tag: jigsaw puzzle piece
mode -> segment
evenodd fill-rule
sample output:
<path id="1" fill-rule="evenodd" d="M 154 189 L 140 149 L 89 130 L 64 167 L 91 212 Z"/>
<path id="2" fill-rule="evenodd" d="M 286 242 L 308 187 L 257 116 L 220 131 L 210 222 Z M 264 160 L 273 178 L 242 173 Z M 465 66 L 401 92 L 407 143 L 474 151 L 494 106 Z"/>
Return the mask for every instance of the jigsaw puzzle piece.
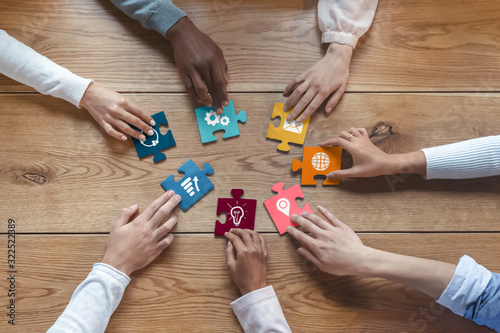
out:
<path id="1" fill-rule="evenodd" d="M 233 198 L 219 198 L 217 208 L 217 216 L 224 212 L 226 213 L 226 221 L 223 225 L 219 220 L 216 221 L 214 235 L 217 236 L 224 236 L 224 233 L 229 231 L 233 228 L 247 229 L 254 230 L 255 217 L 256 211 L 257 200 L 253 199 L 241 199 L 241 197 L 244 193 L 244 190 L 240 189 L 232 189 L 231 192 Z"/>
<path id="2" fill-rule="evenodd" d="M 289 218 L 294 214 L 299 215 L 304 212 L 312 212 L 310 205 L 306 202 L 303 209 L 297 206 L 296 199 L 299 198 L 305 198 L 298 184 L 284 190 L 284 182 L 276 183 L 271 189 L 278 194 L 273 197 L 263 202 L 266 208 L 281 235 L 286 232 L 286 227 L 290 225 L 295 227 L 297 224 L 293 223 Z"/>
<path id="3" fill-rule="evenodd" d="M 172 190 L 177 194 L 181 196 L 181 200 L 179 205 L 184 212 L 207 193 L 214 188 L 213 183 L 206 176 L 215 172 L 209 163 L 205 163 L 201 171 L 196 164 L 190 159 L 178 169 L 178 173 L 183 173 L 186 175 L 180 180 L 175 183 L 173 174 L 161 182 L 161 186 L 167 191 Z"/>
<path id="4" fill-rule="evenodd" d="M 313 178 L 317 175 L 326 175 L 331 172 L 341 169 L 341 162 L 342 148 L 338 147 L 304 147 L 303 152 L 303 160 L 301 163 L 298 159 L 294 159 L 292 163 L 292 170 L 295 171 L 302 169 L 302 174 L 301 185 L 317 185 L 317 181 Z M 323 183 L 323 185 L 340 185 L 340 179 L 331 179 L 327 178 Z"/>
<path id="5" fill-rule="evenodd" d="M 294 108 L 287 112 L 283 111 L 284 103 L 275 103 L 272 114 L 272 118 L 280 117 L 281 121 L 278 127 L 273 126 L 273 123 L 269 124 L 268 131 L 266 137 L 270 139 L 281 141 L 277 148 L 278 150 L 286 152 L 290 150 L 288 143 L 293 143 L 301 145 L 304 143 L 310 118 L 310 117 L 301 123 L 298 123 L 294 121 L 287 121 L 286 118 Z"/>
<path id="6" fill-rule="evenodd" d="M 155 135 L 149 136 L 146 135 L 146 140 L 139 140 L 135 138 L 132 138 L 135 147 L 139 158 L 142 158 L 149 155 L 154 154 L 153 162 L 158 162 L 164 160 L 167 156 L 161 151 L 163 150 L 176 145 L 171 129 L 164 135 L 160 132 L 159 125 L 168 125 L 168 122 L 165 113 L 162 111 L 151 116 L 155 120 L 156 124 L 153 128 L 154 134 Z M 143 133 L 142 131 L 133 126 L 131 127 Z"/>
<path id="7" fill-rule="evenodd" d="M 205 107 L 196 108 L 195 111 L 199 128 L 202 143 L 212 142 L 217 140 L 217 137 L 213 135 L 213 132 L 220 130 L 224 130 L 223 139 L 241 135 L 240 134 L 238 122 L 246 123 L 247 119 L 246 112 L 242 110 L 236 116 L 233 101 L 230 99 L 228 107 L 223 107 L 224 111 L 222 115 L 217 115 L 214 107 Z"/>

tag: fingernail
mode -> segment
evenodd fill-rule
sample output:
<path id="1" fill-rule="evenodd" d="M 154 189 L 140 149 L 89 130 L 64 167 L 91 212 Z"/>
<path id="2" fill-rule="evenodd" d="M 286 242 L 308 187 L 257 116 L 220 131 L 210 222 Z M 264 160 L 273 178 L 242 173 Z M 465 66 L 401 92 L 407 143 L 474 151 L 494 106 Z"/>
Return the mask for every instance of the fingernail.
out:
<path id="1" fill-rule="evenodd" d="M 217 112 L 222 113 L 223 111 L 223 109 L 221 108 L 217 108 Z"/>
<path id="2" fill-rule="evenodd" d="M 210 108 L 211 106 L 212 108 L 212 104 L 208 103 L 210 104 L 205 105 Z"/>
<path id="3" fill-rule="evenodd" d="M 170 196 L 172 196 L 174 193 L 174 191 L 170 190 L 166 193 Z"/>
<path id="4" fill-rule="evenodd" d="M 229 101 L 224 101 L 223 106 L 228 106 L 229 105 Z"/>
<path id="5" fill-rule="evenodd" d="M 326 112 L 329 113 L 333 110 L 332 109 L 330 106 L 329 108 L 327 108 Z"/>
<path id="6" fill-rule="evenodd" d="M 132 209 L 135 209 L 137 206 L 137 204 L 135 204 L 129 207 Z"/>
<path id="7" fill-rule="evenodd" d="M 139 137 L 141 140 L 145 140 L 147 138 L 145 136 L 141 134 Z"/>
<path id="8" fill-rule="evenodd" d="M 154 132 L 153 130 L 149 130 L 148 133 L 149 136 L 151 136 L 155 133 Z"/>
<path id="9" fill-rule="evenodd" d="M 231 243 L 228 239 L 227 246 L 230 246 L 231 244 Z M 225 236 L 227 233 L 226 231 Z"/>
<path id="10" fill-rule="evenodd" d="M 121 140 L 125 140 L 123 141 L 127 140 L 127 137 L 126 136 L 122 136 L 121 139 Z"/>
<path id="11" fill-rule="evenodd" d="M 182 198 L 178 195 L 175 195 L 174 198 L 175 200 L 180 201 L 181 199 Z"/>
<path id="12" fill-rule="evenodd" d="M 300 116 L 296 121 L 297 123 L 301 123 L 302 122 L 302 118 Z"/>
<path id="13" fill-rule="evenodd" d="M 156 124 L 157 123 L 153 120 L 151 120 L 150 123 L 152 126 L 155 126 Z"/>
<path id="14" fill-rule="evenodd" d="M 316 207 L 320 210 L 324 208 L 320 205 L 319 205 Z"/>
<path id="15" fill-rule="evenodd" d="M 301 216 L 304 216 L 309 213 L 307 212 L 303 212 L 302 211 Z"/>
<path id="16" fill-rule="evenodd" d="M 333 178 L 334 177 L 334 173 L 332 172 L 326 175 L 328 176 L 325 177 L 329 178 Z"/>

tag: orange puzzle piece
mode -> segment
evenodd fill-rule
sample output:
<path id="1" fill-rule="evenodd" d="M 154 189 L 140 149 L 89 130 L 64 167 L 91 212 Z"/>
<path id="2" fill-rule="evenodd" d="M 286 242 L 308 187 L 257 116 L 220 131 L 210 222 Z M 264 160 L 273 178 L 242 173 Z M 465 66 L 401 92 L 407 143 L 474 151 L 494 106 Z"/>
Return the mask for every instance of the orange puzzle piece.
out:
<path id="1" fill-rule="evenodd" d="M 292 163 L 292 170 L 295 171 L 302 168 L 302 174 L 301 185 L 316 185 L 317 183 L 313 176 L 320 175 L 326 175 L 333 171 L 341 169 L 341 164 L 342 148 L 338 147 L 304 147 L 303 154 L 303 160 L 301 163 L 298 159 L 294 159 Z M 327 178 L 323 183 L 323 185 L 340 185 L 340 179 L 331 179 Z"/>
<path id="2" fill-rule="evenodd" d="M 302 145 L 304 142 L 307 130 L 310 117 L 301 123 L 297 123 L 294 121 L 287 121 L 286 118 L 290 113 L 293 109 L 287 112 L 283 111 L 284 103 L 275 103 L 272 114 L 272 118 L 278 117 L 282 118 L 279 127 L 276 127 L 269 123 L 268 131 L 266 137 L 274 140 L 283 141 L 277 146 L 278 150 L 289 152 L 290 148 L 288 143 L 294 143 Z"/>

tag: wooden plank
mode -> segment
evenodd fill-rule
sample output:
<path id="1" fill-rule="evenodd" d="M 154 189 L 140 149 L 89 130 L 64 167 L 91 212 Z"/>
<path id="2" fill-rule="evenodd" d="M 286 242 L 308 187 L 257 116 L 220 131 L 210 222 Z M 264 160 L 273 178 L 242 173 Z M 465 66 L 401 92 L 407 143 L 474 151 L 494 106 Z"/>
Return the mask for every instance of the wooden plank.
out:
<path id="1" fill-rule="evenodd" d="M 373 26 L 366 37 L 359 44 L 352 63 L 349 91 L 500 91 L 500 32 L 497 25 L 500 9 L 499 1 L 477 0 L 393 0 L 380 2 Z M 122 13 L 107 0 L 72 1 L 68 0 L 35 0 L 19 2 L 14 0 L 5 0 L 0 3 L 0 20 L 2 27 L 13 36 L 81 76 L 92 78 L 120 91 L 137 92 L 184 92 L 173 61 L 172 50 L 163 37 L 153 31 L 148 31 Z M 230 69 L 230 91 L 282 91 L 292 78 L 301 73 L 321 58 L 320 32 L 317 26 L 316 1 L 308 0 L 243 1 L 179 0 L 176 4 L 186 11 L 197 25 L 221 46 Z M 26 87 L 0 76 L 0 92 L 29 91 Z"/>
<path id="2" fill-rule="evenodd" d="M 269 254 L 268 277 L 267 282 L 275 288 L 285 314 L 293 332 L 452 332 L 483 332 L 487 331 L 437 305 L 429 298 L 410 288 L 383 280 L 346 277 L 335 277 L 322 273 L 298 256 L 287 236 L 267 235 Z M 150 332 L 167 330 L 171 332 L 240 332 L 239 325 L 228 304 L 239 296 L 227 272 L 224 256 L 225 241 L 208 235 L 178 235 L 172 246 L 151 265 L 133 276 L 121 304 L 111 320 L 108 332 Z M 86 277 L 94 262 L 100 261 L 105 249 L 106 236 L 93 235 L 49 235 L 17 235 L 17 314 L 16 329 L 24 332 L 45 330 L 50 327 L 66 306 L 76 286 Z M 457 263 L 460 256 L 467 253 L 492 271 L 500 270 L 497 234 L 370 234 L 361 236 L 367 245 L 404 254 Z M 6 279 L 1 278 L 0 293 L 6 296 Z M 0 330 L 8 332 L 6 320 L 1 320 Z M 6 248 L 6 237 L 1 237 L 0 246 Z"/>
<path id="3" fill-rule="evenodd" d="M 172 173 L 181 179 L 175 170 L 191 157 L 199 166 L 208 161 L 216 171 L 210 178 L 216 187 L 189 211 L 179 214 L 178 232 L 210 232 L 214 229 L 217 198 L 230 196 L 230 188 L 244 188 L 246 197 L 258 199 L 256 226 L 258 231 L 277 231 L 263 206 L 263 201 L 272 196 L 271 186 L 283 180 L 287 187 L 300 182 L 300 173 L 290 171 L 293 158 L 301 159 L 302 149 L 292 145 L 290 153 L 284 154 L 276 150 L 277 142 L 265 139 L 273 103 L 280 99 L 278 94 L 235 94 L 235 108 L 247 110 L 249 121 L 240 127 L 242 136 L 222 141 L 220 132 L 216 143 L 204 145 L 200 142 L 195 116 L 187 96 L 181 95 L 126 95 L 151 113 L 165 110 L 178 146 L 166 151 L 167 161 L 154 164 L 151 157 L 139 160 L 131 142 L 121 142 L 102 134 L 84 108 L 79 110 L 63 101 L 44 96 L 0 95 L 0 137 L 2 162 L 0 166 L 0 200 L 3 204 L 0 219 L 16 218 L 19 232 L 107 232 L 120 208 L 137 203 L 142 209 L 163 192 L 160 182 Z M 325 187 L 321 185 L 302 187 L 306 200 L 314 207 L 319 204 L 330 208 L 341 219 L 358 231 L 498 231 L 500 177 L 457 181 L 426 181 L 419 176 L 343 180 L 340 186 Z M 347 94 L 334 114 L 328 117 L 321 113 L 313 117 L 305 146 L 314 146 L 324 139 L 352 126 L 366 127 L 371 131 L 381 130 L 372 139 L 385 151 L 406 151 L 500 133 L 500 125 L 497 118 L 499 95 L 421 94 Z M 344 168 L 349 166 L 351 156 L 344 154 Z"/>

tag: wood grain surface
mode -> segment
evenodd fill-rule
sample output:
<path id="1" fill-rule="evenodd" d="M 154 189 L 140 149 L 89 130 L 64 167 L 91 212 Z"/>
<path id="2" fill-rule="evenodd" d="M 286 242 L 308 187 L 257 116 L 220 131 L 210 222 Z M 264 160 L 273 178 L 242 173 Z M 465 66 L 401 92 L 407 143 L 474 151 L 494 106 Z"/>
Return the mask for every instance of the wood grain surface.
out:
<path id="1" fill-rule="evenodd" d="M 323 273 L 295 253 L 295 248 L 288 236 L 266 235 L 269 250 L 268 283 L 274 287 L 293 332 L 486 332 L 487 331 L 441 307 L 424 295 L 408 287 L 378 279 L 331 276 Z M 224 251 L 227 241 L 207 235 L 177 235 L 172 246 L 148 267 L 134 274 L 121 303 L 110 322 L 107 332 L 237 332 L 242 331 L 229 305 L 239 295 L 226 270 Z M 101 259 L 105 249 L 106 236 L 100 235 L 49 236 L 37 235 L 19 235 L 17 239 L 18 259 L 18 312 L 16 330 L 24 332 L 39 332 L 48 329 L 64 309 L 77 285 L 86 277 L 93 264 Z M 385 250 L 455 263 L 466 253 L 491 270 L 500 270 L 497 251 L 491 251 L 498 243 L 498 234 L 366 234 L 361 236 L 367 245 Z M 1 278 L 0 294 L 6 294 L 6 280 Z M 7 332 L 6 320 L 1 320 L 0 331 Z M 0 238 L 0 247 L 6 248 L 6 238 Z"/>
<path id="2" fill-rule="evenodd" d="M 5 205 L 0 215 L 3 219 L 14 218 L 18 221 L 18 232 L 107 232 L 120 208 L 137 203 L 143 209 L 163 192 L 160 182 L 173 173 L 178 181 L 182 176 L 175 170 L 191 157 L 200 167 L 208 161 L 216 171 L 209 178 L 216 188 L 198 202 L 195 207 L 179 215 L 178 232 L 213 232 L 217 198 L 230 196 L 230 188 L 244 188 L 246 197 L 258 199 L 256 227 L 259 231 L 277 231 L 263 206 L 264 200 L 274 195 L 270 187 L 283 180 L 287 187 L 300 182 L 300 172 L 291 172 L 293 158 L 301 159 L 302 149 L 293 145 L 289 154 L 276 151 L 278 142 L 264 139 L 274 103 L 281 100 L 280 94 L 233 94 L 235 108 L 247 111 L 248 122 L 240 127 L 241 137 L 222 140 L 222 132 L 217 134 L 219 141 L 202 146 L 192 105 L 185 94 L 140 94 L 126 96 L 152 113 L 164 110 L 177 143 L 176 147 L 166 150 L 167 160 L 154 165 L 151 156 L 138 160 L 132 142 L 120 142 L 104 134 L 84 109 L 78 110 L 66 102 L 49 97 L 29 95 L 0 95 L 0 134 L 2 161 L 0 168 L 0 199 Z M 421 176 L 398 176 L 343 180 L 340 186 L 302 186 L 305 198 L 312 206 L 322 205 L 331 209 L 342 220 L 358 231 L 499 231 L 500 177 L 472 180 L 452 180 L 425 181 Z M 348 94 L 330 117 L 320 112 L 313 117 L 305 144 L 310 147 L 350 126 L 365 127 L 373 133 L 372 140 L 388 152 L 402 152 L 499 133 L 500 123 L 497 119 L 498 96 L 475 94 Z M 344 153 L 344 168 L 350 166 L 350 155 Z"/>
<path id="3" fill-rule="evenodd" d="M 391 0 L 380 2 L 373 26 L 357 47 L 352 64 L 348 91 L 500 91 L 500 30 L 498 26 L 500 2 L 487 0 Z M 28 0 L 22 2 L 22 9 L 17 0 L 1 0 L 0 5 L 1 28 L 31 47 L 83 77 L 91 78 L 117 90 L 131 92 L 180 92 L 184 90 L 173 61 L 173 52 L 166 40 L 155 31 L 147 30 L 121 12 L 109 0 Z M 175 3 L 188 14 L 201 30 L 207 33 L 222 49 L 229 67 L 230 80 L 229 89 L 233 92 L 282 91 L 290 81 L 321 58 L 323 52 L 320 46 L 321 35 L 317 21 L 316 0 L 179 0 Z M 29 91 L 27 87 L 1 77 L 0 91 Z"/>

